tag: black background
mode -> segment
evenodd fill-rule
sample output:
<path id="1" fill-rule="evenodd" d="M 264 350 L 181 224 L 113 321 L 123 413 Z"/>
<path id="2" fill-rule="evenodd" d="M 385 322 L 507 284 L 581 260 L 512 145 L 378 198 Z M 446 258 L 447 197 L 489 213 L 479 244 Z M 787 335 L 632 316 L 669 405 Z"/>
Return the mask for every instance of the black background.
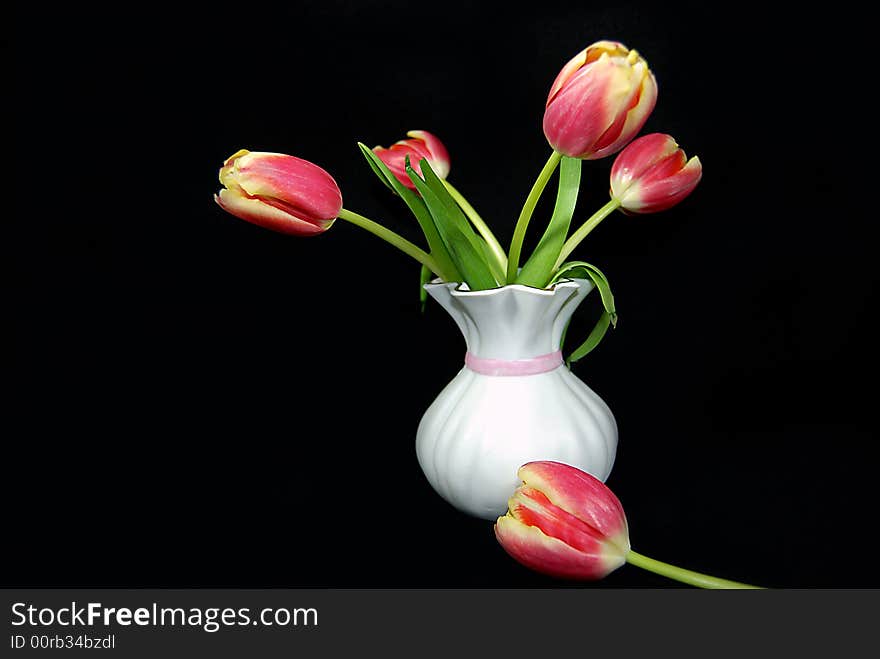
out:
<path id="1" fill-rule="evenodd" d="M 704 163 L 704 179 L 691 197 L 670 212 L 639 218 L 612 215 L 575 253 L 609 275 L 621 322 L 574 371 L 607 401 L 618 421 L 621 443 L 609 483 L 626 507 L 634 549 L 657 558 L 720 576 L 775 587 L 877 587 L 880 572 L 864 539 L 876 517 L 875 327 L 870 321 L 877 289 L 872 171 L 857 161 L 871 133 L 871 72 L 856 33 L 860 18 L 842 8 L 811 10 L 745 5 L 540 2 L 520 9 L 508 3 L 324 2 L 207 6 L 193 14 L 180 4 L 20 6 L 13 33 L 17 148 L 3 159 L 13 182 L 6 246 L 4 371 L 8 381 L 4 469 L 7 560 L 0 581 L 13 586 L 494 587 L 569 586 L 529 572 L 508 558 L 494 540 L 491 523 L 465 517 L 433 493 L 416 462 L 413 438 L 422 412 L 461 366 L 464 341 L 436 303 L 419 313 L 416 262 L 342 220 L 322 237 L 297 240 L 254 227 L 223 212 L 212 201 L 222 160 L 240 148 L 293 153 L 331 171 L 347 205 L 417 241 L 419 229 L 404 207 L 372 176 L 355 143 L 388 145 L 412 129 L 427 129 L 443 139 L 453 157 L 450 179 L 482 213 L 506 246 L 523 199 L 549 153 L 540 125 L 547 91 L 560 67 L 590 41 L 617 39 L 644 54 L 659 81 L 659 101 L 643 132 L 667 132 Z M 585 218 L 607 198 L 609 159 L 586 163 L 577 217 Z M 671 582 L 627 566 L 592 587 L 667 587 Z M 585 332 L 600 308 L 592 298 L 574 321 Z"/>

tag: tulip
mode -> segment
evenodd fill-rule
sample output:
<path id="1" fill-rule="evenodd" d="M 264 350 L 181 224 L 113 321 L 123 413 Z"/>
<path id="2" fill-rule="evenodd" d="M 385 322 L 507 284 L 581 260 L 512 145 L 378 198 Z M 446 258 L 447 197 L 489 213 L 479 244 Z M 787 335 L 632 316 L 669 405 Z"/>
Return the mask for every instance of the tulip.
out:
<path id="1" fill-rule="evenodd" d="M 670 208 L 688 196 L 700 181 L 702 174 L 702 167 L 699 158 L 695 156 L 688 160 L 685 153 L 670 135 L 654 133 L 640 137 L 628 145 L 616 158 L 611 171 L 611 194 L 625 212 L 637 214 L 652 213 Z"/>
<path id="2" fill-rule="evenodd" d="M 406 161 L 408 156 L 411 166 L 423 177 L 419 163 L 423 158 L 427 160 L 431 168 L 439 178 L 444 179 L 448 176 L 450 169 L 450 158 L 447 150 L 441 141 L 434 135 L 426 131 L 412 130 L 407 133 L 408 139 L 398 141 L 389 148 L 379 146 L 373 147 L 373 151 L 403 185 L 414 190 L 415 185 L 406 173 Z"/>
<path id="3" fill-rule="evenodd" d="M 547 100 L 543 122 L 544 134 L 553 148 L 564 155 L 590 160 L 612 155 L 625 146 L 641 129 L 655 105 L 657 96 L 656 81 L 645 60 L 634 50 L 630 50 L 620 43 L 609 41 L 599 41 L 589 46 L 568 62 L 559 73 L 552 86 Z"/>
<path id="4" fill-rule="evenodd" d="M 412 257 L 432 272 L 442 277 L 444 273 L 434 258 L 416 245 L 375 221 L 342 207 L 342 196 L 336 182 L 326 171 L 310 162 L 289 155 L 241 150 L 229 157 L 220 170 L 220 180 L 226 188 L 213 198 L 223 209 L 240 218 L 266 228 L 291 235 L 308 236 L 325 232 L 338 218 L 360 227 L 387 242 Z"/>
<path id="5" fill-rule="evenodd" d="M 322 233 L 330 227 L 342 209 L 342 196 L 336 182 L 326 171 L 314 164 L 296 157 L 277 153 L 252 152 L 242 149 L 228 158 L 220 170 L 219 177 L 224 187 L 214 199 L 224 210 L 241 219 L 272 230 L 291 235 L 308 236 Z"/>
<path id="6" fill-rule="evenodd" d="M 680 202 L 692 192 L 702 177 L 702 166 L 698 157 L 693 157 L 689 160 L 670 135 L 654 133 L 640 137 L 631 143 L 617 156 L 611 170 L 611 199 L 570 235 L 564 244 L 554 267 L 557 270 L 568 256 L 601 221 L 617 209 L 628 215 L 652 213 L 667 209 Z"/>
<path id="7" fill-rule="evenodd" d="M 495 534 L 502 547 L 519 562 L 537 571 L 556 577 L 578 579 L 600 579 L 624 564 L 630 547 L 626 520 L 622 506 L 614 494 L 598 479 L 574 467 L 557 462 L 542 461 L 528 463 L 520 468 L 517 475 L 523 482 L 509 501 L 509 511 L 505 516 L 499 517 L 495 525 Z"/>
<path id="8" fill-rule="evenodd" d="M 507 264 L 507 256 L 489 227 L 463 195 L 447 180 L 450 169 L 450 157 L 447 150 L 439 138 L 427 131 L 413 130 L 406 133 L 410 139 L 400 140 L 388 148 L 376 146 L 372 150 L 399 182 L 411 190 L 417 190 L 416 185 L 406 171 L 407 161 L 419 176 L 425 178 L 420 165 L 423 158 L 427 160 L 429 167 L 443 183 L 446 190 L 483 238 L 488 246 L 491 258 L 487 264 L 497 281 L 501 280 Z M 436 229 L 423 226 L 430 245 Z M 441 251 L 434 247 L 434 253 Z"/>
<path id="9" fill-rule="evenodd" d="M 726 589 L 751 589 L 755 586 L 695 572 L 647 557 L 631 550 L 627 522 L 622 505 L 610 489 L 595 477 L 570 465 L 551 461 L 538 461 L 524 464 L 517 473 L 522 482 L 509 500 L 507 514 L 498 518 L 494 527 L 496 538 L 507 553 L 523 565 L 541 573 L 564 579 L 587 580 L 600 579 L 627 563 L 678 581 L 703 588 Z"/>

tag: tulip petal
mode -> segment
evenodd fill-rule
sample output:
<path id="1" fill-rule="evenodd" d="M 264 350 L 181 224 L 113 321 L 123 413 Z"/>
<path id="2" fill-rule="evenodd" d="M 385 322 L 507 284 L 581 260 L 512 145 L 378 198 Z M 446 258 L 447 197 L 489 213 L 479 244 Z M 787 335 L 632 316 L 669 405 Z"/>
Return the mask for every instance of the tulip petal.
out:
<path id="1" fill-rule="evenodd" d="M 252 152 L 237 159 L 234 163 L 234 177 L 239 186 L 251 197 L 263 197 L 277 199 L 298 209 L 297 215 L 323 220 L 330 220 L 336 217 L 342 205 L 341 192 L 333 179 L 326 171 L 310 162 L 289 155 L 269 153 L 256 153 Z"/>
<path id="2" fill-rule="evenodd" d="M 222 185 L 227 188 L 240 190 L 241 188 L 235 180 L 234 174 L 235 166 L 235 161 L 240 157 L 249 153 L 251 153 L 246 149 L 241 149 L 224 161 L 224 164 L 219 171 L 219 179 Z"/>
<path id="3" fill-rule="evenodd" d="M 227 158 L 224 162 L 224 167 L 232 165 L 237 159 L 241 157 L 250 153 L 250 151 L 246 149 L 241 149 Z"/>
<path id="4" fill-rule="evenodd" d="M 577 550 L 558 539 L 549 536 L 535 526 L 529 526 L 508 515 L 499 517 L 495 525 L 496 538 L 507 553 L 527 567 L 554 577 L 576 579 L 600 579 L 625 563 L 625 557 L 613 556 L 601 553 L 593 554 Z"/>
<path id="5" fill-rule="evenodd" d="M 617 498 L 606 485 L 595 477 L 572 466 L 557 462 L 546 461 L 530 462 L 521 467 L 517 476 L 527 485 L 542 492 L 556 506 L 585 522 L 609 538 L 628 536 L 625 514 L 622 506 Z"/>
<path id="6" fill-rule="evenodd" d="M 639 88 L 638 100 L 626 113 L 626 118 L 618 136 L 616 140 L 597 150 L 585 159 L 597 159 L 612 155 L 624 147 L 642 128 L 656 105 L 657 95 L 657 87 L 655 78 L 651 72 L 646 69 L 646 73 Z"/>
<path id="7" fill-rule="evenodd" d="M 632 181 L 642 176 L 645 171 L 658 161 L 673 153 L 678 149 L 678 145 L 670 135 L 659 133 L 652 133 L 638 138 L 626 147 L 615 160 L 610 173 L 612 191 L 615 197 L 620 198 Z"/>
<path id="8" fill-rule="evenodd" d="M 702 168 L 699 158 L 695 156 L 689 160 L 685 166 L 672 175 L 648 182 L 636 181 L 627 191 L 621 201 L 624 208 L 629 212 L 638 214 L 651 213 L 666 210 L 679 203 L 693 191 L 702 177 Z"/>
<path id="9" fill-rule="evenodd" d="M 223 189 L 214 198 L 217 204 L 232 215 L 259 226 L 289 235 L 306 236 L 313 236 L 324 232 L 332 225 L 334 220 L 326 220 L 314 221 L 302 218 L 255 198 L 247 197 L 233 190 Z"/>
<path id="10" fill-rule="evenodd" d="M 547 106 L 566 82 L 582 67 L 597 60 L 604 54 L 612 56 L 626 57 L 630 51 L 622 44 L 614 41 L 602 40 L 592 44 L 569 60 L 563 67 L 555 79 L 548 95 Z"/>
<path id="11" fill-rule="evenodd" d="M 631 52 L 628 48 L 621 43 L 616 41 L 606 40 L 601 40 L 589 45 L 585 51 L 585 59 L 586 63 L 593 62 L 604 54 L 615 57 L 627 58 Z"/>
<path id="12" fill-rule="evenodd" d="M 523 484 L 508 502 L 509 514 L 525 524 L 541 528 L 544 533 L 560 540 L 579 551 L 596 554 L 602 553 L 602 546 L 607 539 L 600 531 L 559 507 L 554 505 L 543 492 Z"/>
<path id="13" fill-rule="evenodd" d="M 563 86 L 580 68 L 586 64 L 587 56 L 589 49 L 585 49 L 576 55 L 564 65 L 554 81 L 551 87 L 545 107 L 550 105 L 559 91 Z"/>
<path id="14" fill-rule="evenodd" d="M 593 146 L 594 153 L 592 159 L 596 159 L 598 153 L 605 153 L 611 145 L 620 139 L 631 110 L 638 105 L 640 90 L 640 72 L 619 62 L 614 62 L 617 69 L 616 78 L 618 79 L 616 93 L 608 98 L 608 102 L 612 105 L 615 119 L 609 127 L 596 141 Z M 636 65 L 644 67 L 641 63 Z"/>
<path id="15" fill-rule="evenodd" d="M 647 185 L 654 182 L 669 178 L 680 172 L 687 162 L 687 158 L 685 152 L 681 149 L 676 149 L 671 153 L 649 165 L 638 178 L 642 185 Z"/>
<path id="16" fill-rule="evenodd" d="M 444 179 L 449 175 L 451 160 L 448 151 L 443 143 L 434 134 L 421 130 L 413 130 L 406 133 L 410 137 L 422 141 L 430 154 L 427 158 L 431 164 L 433 170 L 439 177 Z"/>
<path id="17" fill-rule="evenodd" d="M 407 156 L 413 168 L 424 178 L 420 165 L 422 159 L 430 160 L 432 155 L 425 145 L 421 142 L 416 140 L 405 140 L 392 145 L 391 150 L 396 153 L 396 158 L 405 165 Z"/>
<path id="18" fill-rule="evenodd" d="M 583 67 L 574 75 L 546 108 L 543 123 L 544 132 L 548 139 L 553 136 L 552 143 L 557 150 L 572 157 L 583 157 L 614 122 L 620 101 L 628 93 L 628 77 L 624 69 L 616 65 L 606 54 L 598 60 Z"/>
<path id="19" fill-rule="evenodd" d="M 400 148 L 395 149 L 396 145 L 392 145 L 391 149 L 377 146 L 372 149 L 373 153 L 382 161 L 395 177 L 398 181 L 411 190 L 415 190 L 415 186 L 409 178 L 405 169 L 405 156 L 410 151 L 402 152 Z"/>

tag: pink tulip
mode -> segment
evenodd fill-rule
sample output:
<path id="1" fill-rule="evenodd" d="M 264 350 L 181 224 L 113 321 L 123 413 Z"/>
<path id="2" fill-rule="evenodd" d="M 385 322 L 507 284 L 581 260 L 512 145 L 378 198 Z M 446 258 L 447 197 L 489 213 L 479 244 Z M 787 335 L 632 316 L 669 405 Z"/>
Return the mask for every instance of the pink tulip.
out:
<path id="1" fill-rule="evenodd" d="M 625 212 L 637 214 L 652 213 L 670 208 L 688 196 L 700 181 L 702 174 L 702 164 L 696 155 L 688 161 L 685 153 L 670 135 L 655 133 L 640 137 L 627 146 L 616 158 L 611 170 L 611 196 L 618 201 Z"/>
<path id="2" fill-rule="evenodd" d="M 248 222 L 282 233 L 303 236 L 319 235 L 330 227 L 342 208 L 342 196 L 336 182 L 325 170 L 310 162 L 288 155 L 240 150 L 225 161 L 219 175 L 224 188 L 213 198 L 224 210 Z"/>
<path id="3" fill-rule="evenodd" d="M 495 523 L 496 537 L 505 551 L 522 564 L 539 572 L 561 578 L 588 580 L 600 579 L 624 564 L 630 549 L 627 523 L 623 509 L 617 497 L 598 479 L 574 467 L 559 462 L 540 461 L 528 463 L 519 469 L 518 476 L 523 482 L 509 501 L 509 512 Z"/>
<path id="4" fill-rule="evenodd" d="M 629 50 L 622 44 L 610 41 L 599 41 L 589 46 L 566 64 L 555 79 L 548 97 L 543 122 L 544 133 L 553 148 L 564 155 L 590 160 L 612 155 L 621 149 L 640 131 L 655 105 L 657 96 L 657 85 L 646 61 L 634 50 Z"/>
<path id="5" fill-rule="evenodd" d="M 409 156 L 411 166 L 423 177 L 419 164 L 421 159 L 425 158 L 434 172 L 442 179 L 446 178 L 450 170 L 450 158 L 448 152 L 442 142 L 434 135 L 426 131 L 413 130 L 406 133 L 410 139 L 400 140 L 387 149 L 381 146 L 374 147 L 373 151 L 403 185 L 415 190 L 415 186 L 406 172 L 406 157 Z"/>

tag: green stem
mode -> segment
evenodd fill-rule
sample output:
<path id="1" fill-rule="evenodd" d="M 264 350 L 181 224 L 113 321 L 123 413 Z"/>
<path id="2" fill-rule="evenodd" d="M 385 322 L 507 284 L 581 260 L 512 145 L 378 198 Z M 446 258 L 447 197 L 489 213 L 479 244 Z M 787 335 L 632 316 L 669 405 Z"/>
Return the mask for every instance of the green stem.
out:
<path id="1" fill-rule="evenodd" d="M 533 212 L 543 191 L 562 158 L 562 154 L 554 150 L 538 176 L 523 206 L 515 227 L 510 249 L 507 270 L 507 283 L 513 283 L 517 277 L 522 246 L 526 231 Z"/>
<path id="2" fill-rule="evenodd" d="M 342 208 L 337 216 L 370 232 L 396 247 L 422 264 L 444 280 L 451 281 L 441 270 L 432 256 L 417 246 L 396 233 L 373 221 L 359 214 Z"/>
<path id="3" fill-rule="evenodd" d="M 620 202 L 613 198 L 597 211 L 566 240 L 554 267 L 554 272 L 564 262 L 567 257 L 577 246 L 599 223 L 620 206 Z"/>
<path id="4" fill-rule="evenodd" d="M 630 550 L 626 557 L 626 562 L 641 568 L 680 582 L 706 589 L 763 589 L 761 587 L 723 579 L 685 569 L 647 557 L 634 551 Z"/>
<path id="5" fill-rule="evenodd" d="M 500 244 L 492 232 L 480 216 L 460 192 L 447 180 L 442 181 L 450 194 L 480 234 L 486 241 L 490 250 L 497 260 L 502 272 L 507 270 L 507 256 Z"/>

